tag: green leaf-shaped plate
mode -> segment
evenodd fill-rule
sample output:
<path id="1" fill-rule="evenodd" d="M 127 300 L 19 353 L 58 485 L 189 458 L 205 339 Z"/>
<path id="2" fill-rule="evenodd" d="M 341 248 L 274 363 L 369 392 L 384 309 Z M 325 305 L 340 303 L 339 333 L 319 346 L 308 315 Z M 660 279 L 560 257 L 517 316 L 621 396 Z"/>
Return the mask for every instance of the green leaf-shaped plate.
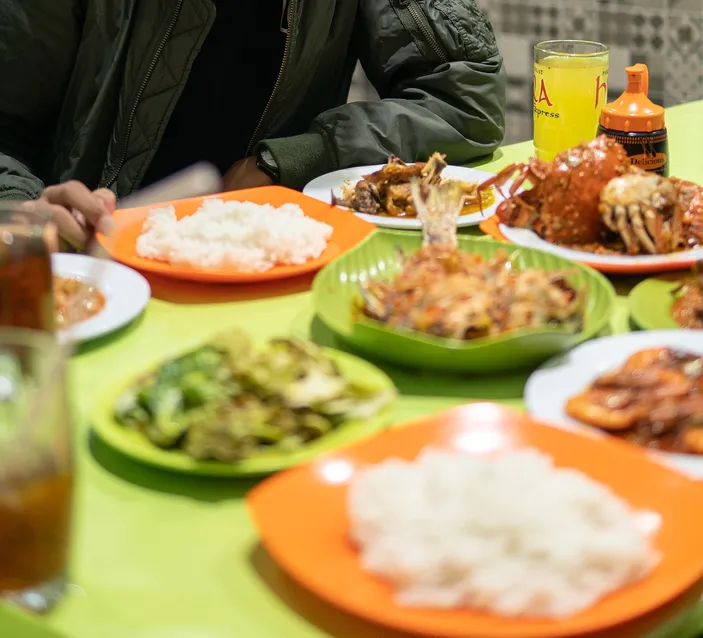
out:
<path id="1" fill-rule="evenodd" d="M 180 450 L 165 450 L 154 445 L 141 432 L 121 426 L 114 418 L 114 408 L 120 395 L 144 376 L 143 372 L 117 383 L 101 395 L 95 405 L 92 416 L 92 425 L 95 432 L 106 444 L 133 459 L 163 469 L 183 473 L 207 476 L 255 476 L 275 472 L 309 460 L 321 453 L 339 448 L 351 442 L 368 436 L 384 428 L 389 422 L 396 390 L 390 378 L 370 363 L 346 353 L 325 349 L 326 354 L 338 364 L 342 373 L 349 381 L 371 388 L 377 388 L 379 392 L 387 391 L 393 394 L 387 405 L 373 418 L 361 421 L 350 421 L 293 453 L 267 451 L 238 462 L 229 463 L 209 461 L 205 462 L 195 460 Z"/>
<path id="2" fill-rule="evenodd" d="M 576 286 L 588 288 L 583 332 L 578 333 L 552 328 L 519 330 L 495 337 L 466 341 L 444 339 L 413 332 L 393 331 L 376 322 L 365 319 L 354 319 L 353 302 L 359 294 L 359 285 L 373 278 L 391 278 L 401 270 L 401 259 L 397 249 L 409 254 L 421 248 L 421 235 L 395 231 L 377 230 L 355 247 L 321 270 L 313 282 L 314 307 L 319 318 L 342 338 L 367 355 L 410 367 L 478 373 L 502 371 L 536 366 L 552 356 L 596 335 L 606 327 L 615 302 L 616 294 L 610 282 L 601 274 L 590 268 L 540 250 L 524 247 L 519 248 L 483 238 L 459 237 L 461 250 L 489 258 L 501 249 L 515 255 L 515 264 L 521 268 L 538 267 L 547 270 L 570 270 L 569 280 Z"/>
<path id="3" fill-rule="evenodd" d="M 682 282 L 655 278 L 645 280 L 636 286 L 630 293 L 628 300 L 630 315 L 633 321 L 641 328 L 647 330 L 656 330 L 681 329 L 672 316 L 672 308 L 674 300 L 673 292 Z"/>

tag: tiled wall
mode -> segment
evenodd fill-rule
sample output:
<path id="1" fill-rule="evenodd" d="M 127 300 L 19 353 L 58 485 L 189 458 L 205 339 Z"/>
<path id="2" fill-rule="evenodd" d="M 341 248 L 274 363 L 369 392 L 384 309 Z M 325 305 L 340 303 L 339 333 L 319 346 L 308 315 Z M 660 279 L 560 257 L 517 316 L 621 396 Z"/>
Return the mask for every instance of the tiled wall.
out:
<path id="1" fill-rule="evenodd" d="M 508 127 L 506 143 L 532 138 L 532 45 L 542 40 L 567 38 L 593 40 L 607 44 L 611 49 L 609 84 L 612 99 L 623 91 L 626 80 L 624 68 L 635 62 L 647 63 L 650 73 L 650 97 L 657 103 L 668 106 L 703 98 L 703 0 L 477 0 L 494 26 L 510 78 L 508 94 Z"/>
<path id="2" fill-rule="evenodd" d="M 477 0 L 490 19 L 496 32 L 509 76 L 507 144 L 532 138 L 532 47 L 537 42 L 550 39 L 583 39 L 600 41 L 611 47 L 610 72 L 610 98 L 616 97 L 624 90 L 625 78 L 624 68 L 636 62 L 646 62 L 650 71 L 650 95 L 655 102 L 668 106 L 703 98 L 703 0 Z M 349 99 L 373 99 L 375 93 L 367 86 L 362 74 L 358 74 Z"/>

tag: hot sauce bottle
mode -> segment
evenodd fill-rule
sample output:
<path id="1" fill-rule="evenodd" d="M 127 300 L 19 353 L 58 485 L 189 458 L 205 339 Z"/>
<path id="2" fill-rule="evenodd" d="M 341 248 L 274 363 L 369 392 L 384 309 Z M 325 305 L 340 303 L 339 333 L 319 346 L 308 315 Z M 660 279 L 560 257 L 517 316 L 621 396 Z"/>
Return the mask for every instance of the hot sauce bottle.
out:
<path id="1" fill-rule="evenodd" d="M 628 86 L 624 93 L 615 101 L 603 107 L 600 117 L 599 135 L 604 134 L 616 141 L 624 147 L 633 166 L 668 177 L 669 173 L 669 156 L 667 131 L 665 125 L 665 109 L 653 103 L 648 97 L 648 67 L 644 64 L 636 64 L 626 69 L 628 77 Z"/>

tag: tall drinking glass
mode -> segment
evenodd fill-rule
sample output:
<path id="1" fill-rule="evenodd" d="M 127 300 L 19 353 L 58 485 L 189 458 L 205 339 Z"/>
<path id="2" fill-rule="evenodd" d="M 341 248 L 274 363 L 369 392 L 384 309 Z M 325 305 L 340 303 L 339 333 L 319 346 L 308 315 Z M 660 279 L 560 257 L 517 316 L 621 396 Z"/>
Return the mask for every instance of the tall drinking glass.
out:
<path id="1" fill-rule="evenodd" d="M 18 203 L 0 202 L 0 327 L 6 326 L 42 330 L 54 332 L 53 285 L 50 254 L 57 241 L 57 233 L 49 212 L 35 204 L 29 209 Z"/>
<path id="2" fill-rule="evenodd" d="M 73 478 L 69 412 L 66 393 L 66 350 L 58 345 L 54 337 L 46 332 L 21 329 L 0 328 L 0 597 L 37 612 L 45 611 L 58 601 L 64 591 L 69 547 Z"/>
<path id="3" fill-rule="evenodd" d="M 593 139 L 596 135 L 602 108 L 607 101 L 608 88 L 609 50 L 604 44 L 586 41 L 561 40 L 538 43 L 534 49 L 534 72 L 533 99 L 535 156 L 546 161 L 552 161 L 559 152 Z"/>

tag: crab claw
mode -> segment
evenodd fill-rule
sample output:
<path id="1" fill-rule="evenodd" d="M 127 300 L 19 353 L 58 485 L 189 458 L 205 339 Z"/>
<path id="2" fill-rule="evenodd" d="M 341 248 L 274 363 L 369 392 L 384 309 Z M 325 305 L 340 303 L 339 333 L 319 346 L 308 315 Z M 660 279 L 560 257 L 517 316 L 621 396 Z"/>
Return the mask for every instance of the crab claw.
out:
<path id="1" fill-rule="evenodd" d="M 464 198 L 464 193 L 460 184 L 453 181 L 438 185 L 423 185 L 417 180 L 412 180 L 411 185 L 412 198 L 422 225 L 424 245 L 457 245 L 457 220 L 463 208 Z"/>

